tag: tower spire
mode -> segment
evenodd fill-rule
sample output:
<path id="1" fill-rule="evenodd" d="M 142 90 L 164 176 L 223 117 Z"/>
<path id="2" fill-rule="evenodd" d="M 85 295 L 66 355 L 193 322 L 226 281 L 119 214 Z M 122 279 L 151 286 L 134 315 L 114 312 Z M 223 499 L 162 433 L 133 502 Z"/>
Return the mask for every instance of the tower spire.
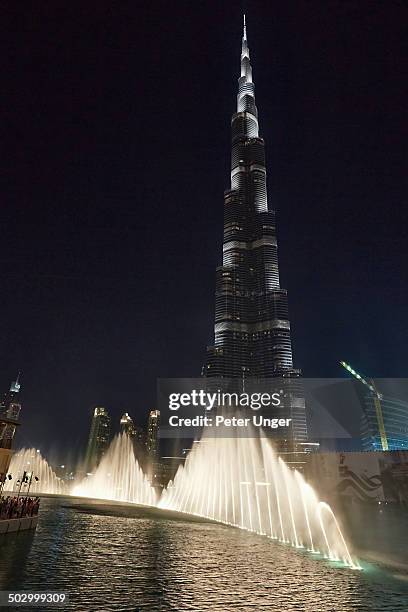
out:
<path id="1" fill-rule="evenodd" d="M 242 63 L 245 58 L 248 58 L 248 64 L 249 62 L 249 52 L 247 36 L 246 16 L 244 12 L 243 17 L 243 33 L 242 40 L 241 61 L 241 76 L 243 76 L 242 73 Z"/>
<path id="2" fill-rule="evenodd" d="M 14 393 L 18 393 L 20 389 L 21 385 L 20 380 L 21 372 L 19 369 L 17 377 L 15 381 L 12 381 L 10 388 L 10 392 Z"/>
<path id="3" fill-rule="evenodd" d="M 246 14 L 244 12 L 243 17 L 243 28 L 242 45 L 240 63 L 240 77 L 238 82 L 237 112 L 242 112 L 246 111 L 249 112 L 256 117 L 257 113 L 255 102 L 255 90 L 252 78 L 252 68 L 250 58 L 247 36 Z"/>

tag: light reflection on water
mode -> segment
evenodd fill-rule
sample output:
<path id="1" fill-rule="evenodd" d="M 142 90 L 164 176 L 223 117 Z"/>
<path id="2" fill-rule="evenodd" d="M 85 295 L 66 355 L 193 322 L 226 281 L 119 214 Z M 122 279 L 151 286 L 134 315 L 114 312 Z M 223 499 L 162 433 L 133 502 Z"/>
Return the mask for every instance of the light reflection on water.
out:
<path id="1" fill-rule="evenodd" d="M 143 517 L 138 519 L 81 512 L 61 506 L 61 500 L 43 499 L 41 517 L 36 533 L 9 534 L 0 541 L 0 588 L 4 590 L 55 590 L 68 592 L 71 602 L 64 610 L 89 611 L 198 612 L 270 612 L 352 612 L 356 611 L 403 612 L 408 611 L 408 584 L 374 567 L 362 572 L 336 568 L 260 536 L 215 524 Z"/>

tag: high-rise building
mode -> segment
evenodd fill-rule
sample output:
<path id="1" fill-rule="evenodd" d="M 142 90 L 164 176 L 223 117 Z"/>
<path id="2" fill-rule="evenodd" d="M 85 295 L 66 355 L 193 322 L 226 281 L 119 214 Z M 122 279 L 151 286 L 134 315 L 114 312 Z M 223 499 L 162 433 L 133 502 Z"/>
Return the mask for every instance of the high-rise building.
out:
<path id="1" fill-rule="evenodd" d="M 231 187 L 224 193 L 224 221 L 223 262 L 216 272 L 215 344 L 207 348 L 207 362 L 203 372 L 206 377 L 229 378 L 273 378 L 278 377 L 286 379 L 286 416 L 292 417 L 291 441 L 305 441 L 307 437 L 305 406 L 299 378 L 301 371 L 293 368 L 291 337 L 288 309 L 287 291 L 280 286 L 278 262 L 275 211 L 268 205 L 266 176 L 264 139 L 259 135 L 259 122 L 245 20 L 244 16 L 240 76 L 238 80 L 237 111 L 232 115 Z"/>
<path id="2" fill-rule="evenodd" d="M 361 427 L 361 438 L 363 451 L 378 451 L 387 450 L 391 451 L 404 450 L 408 450 L 408 402 L 382 394 L 380 398 L 366 390 L 363 400 L 363 413 Z M 382 419 L 382 427 L 378 424 L 379 403 L 381 407 Z M 386 445 L 384 445 L 384 437 L 385 435 Z"/>
<path id="3" fill-rule="evenodd" d="M 120 429 L 121 433 L 125 433 L 130 436 L 133 440 L 138 442 L 141 445 L 143 445 L 145 441 L 145 434 L 144 429 L 135 425 L 132 418 L 128 413 L 124 413 L 120 420 Z"/>
<path id="4" fill-rule="evenodd" d="M 20 390 L 19 374 L 16 380 L 12 382 L 9 391 L 6 392 L 0 402 L 0 489 L 6 477 L 12 454 L 12 446 L 15 433 L 20 421 L 18 421 L 21 408 L 21 404 L 18 400 L 18 394 Z"/>
<path id="5" fill-rule="evenodd" d="M 21 386 L 19 381 L 20 373 L 19 373 L 16 380 L 12 382 L 8 391 L 4 395 L 0 402 L 0 416 L 3 419 L 0 424 L 0 444 L 2 448 L 11 448 L 12 442 L 18 422 L 19 414 L 21 409 L 21 405 L 18 400 L 18 396 Z"/>
<path id="6" fill-rule="evenodd" d="M 149 412 L 146 444 L 147 452 L 151 458 L 157 458 L 159 449 L 159 438 L 160 416 L 160 410 L 152 410 Z"/>
<path id="7" fill-rule="evenodd" d="M 121 418 L 120 421 L 120 429 L 121 433 L 124 433 L 130 436 L 130 437 L 134 437 L 136 432 L 133 420 L 129 414 L 128 413 L 124 413 Z"/>
<path id="8" fill-rule="evenodd" d="M 97 407 L 94 409 L 87 449 L 85 462 L 87 471 L 91 472 L 96 468 L 109 446 L 111 429 L 111 420 L 106 408 L 102 407 Z"/>

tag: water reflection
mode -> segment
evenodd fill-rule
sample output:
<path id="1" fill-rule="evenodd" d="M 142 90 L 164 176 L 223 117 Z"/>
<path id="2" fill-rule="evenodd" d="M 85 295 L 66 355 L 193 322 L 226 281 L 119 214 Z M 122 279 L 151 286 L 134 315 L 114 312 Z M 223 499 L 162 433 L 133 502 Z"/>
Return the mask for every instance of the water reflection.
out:
<path id="1" fill-rule="evenodd" d="M 245 612 L 282 611 L 329 612 L 379 611 L 400 612 L 408 610 L 408 584 L 378 570 L 359 572 L 334 567 L 254 534 L 210 523 L 176 521 L 143 515 L 139 518 L 107 516 L 79 511 L 62 505 L 70 501 L 44 500 L 40 522 L 36 534 L 11 534 L 2 538 L 0 552 L 0 589 L 62 590 L 70 594 L 71 603 L 63 609 L 79 611 L 139 610 L 146 612 L 178 611 Z"/>

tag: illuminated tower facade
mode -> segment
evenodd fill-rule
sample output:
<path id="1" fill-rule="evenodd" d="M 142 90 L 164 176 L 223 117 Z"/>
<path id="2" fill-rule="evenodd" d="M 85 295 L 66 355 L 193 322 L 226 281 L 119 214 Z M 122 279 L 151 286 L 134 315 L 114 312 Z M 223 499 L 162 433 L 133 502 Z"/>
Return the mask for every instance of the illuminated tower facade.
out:
<path id="1" fill-rule="evenodd" d="M 132 440 L 136 441 L 140 444 L 143 444 L 145 439 L 145 434 L 144 430 L 140 427 L 136 426 L 132 418 L 128 413 L 124 413 L 120 420 L 120 429 L 121 433 L 127 434 Z"/>
<path id="2" fill-rule="evenodd" d="M 268 205 L 264 140 L 260 135 L 258 115 L 246 27 L 244 18 L 240 71 L 238 82 L 237 109 L 231 120 L 231 187 L 224 193 L 224 219 L 223 262 L 216 272 L 216 299 L 214 345 L 207 348 L 207 361 L 204 373 L 207 377 L 244 378 L 251 377 L 264 378 L 279 377 L 291 380 L 288 394 L 291 398 L 287 409 L 293 420 L 292 437 L 299 441 L 306 440 L 307 436 L 304 400 L 301 396 L 300 371 L 293 368 L 291 336 L 288 308 L 287 291 L 280 286 L 275 211 Z"/>
<path id="3" fill-rule="evenodd" d="M 147 452 L 151 458 L 156 458 L 158 454 L 159 450 L 159 439 L 160 417 L 160 410 L 152 410 L 149 412 L 146 444 Z"/>
<path id="4" fill-rule="evenodd" d="M 94 410 L 91 426 L 86 455 L 86 468 L 88 472 L 92 472 L 96 468 L 109 446 L 111 429 L 111 420 L 107 409 L 103 407 L 96 407 Z"/>
<path id="5" fill-rule="evenodd" d="M 18 396 L 21 386 L 19 381 L 20 375 L 19 373 L 16 380 L 11 383 L 9 391 L 6 392 L 0 402 L 0 418 L 2 419 L 0 423 L 0 444 L 1 448 L 6 448 L 11 449 L 12 443 L 18 423 L 21 405 L 18 399 Z"/>
<path id="6" fill-rule="evenodd" d="M 408 450 L 408 403 L 396 397 L 385 395 L 378 390 L 376 381 L 371 378 L 367 378 L 354 370 L 348 363 L 341 361 L 341 365 L 350 373 L 359 384 L 356 388 L 358 398 L 362 407 L 361 426 L 361 434 L 362 450 L 367 451 L 389 451 Z"/>
<path id="7" fill-rule="evenodd" d="M 21 405 L 18 399 L 18 395 L 20 390 L 19 374 L 16 380 L 12 382 L 9 391 L 5 393 L 0 402 L 0 492 L 3 484 L 6 477 L 8 468 L 12 457 L 12 446 L 14 437 L 16 430 L 19 425 L 19 417 Z"/>
<path id="8" fill-rule="evenodd" d="M 124 413 L 121 418 L 120 421 L 120 429 L 121 433 L 125 433 L 131 437 L 135 437 L 136 433 L 136 429 L 134 425 L 133 420 L 129 414 L 128 413 Z"/>

